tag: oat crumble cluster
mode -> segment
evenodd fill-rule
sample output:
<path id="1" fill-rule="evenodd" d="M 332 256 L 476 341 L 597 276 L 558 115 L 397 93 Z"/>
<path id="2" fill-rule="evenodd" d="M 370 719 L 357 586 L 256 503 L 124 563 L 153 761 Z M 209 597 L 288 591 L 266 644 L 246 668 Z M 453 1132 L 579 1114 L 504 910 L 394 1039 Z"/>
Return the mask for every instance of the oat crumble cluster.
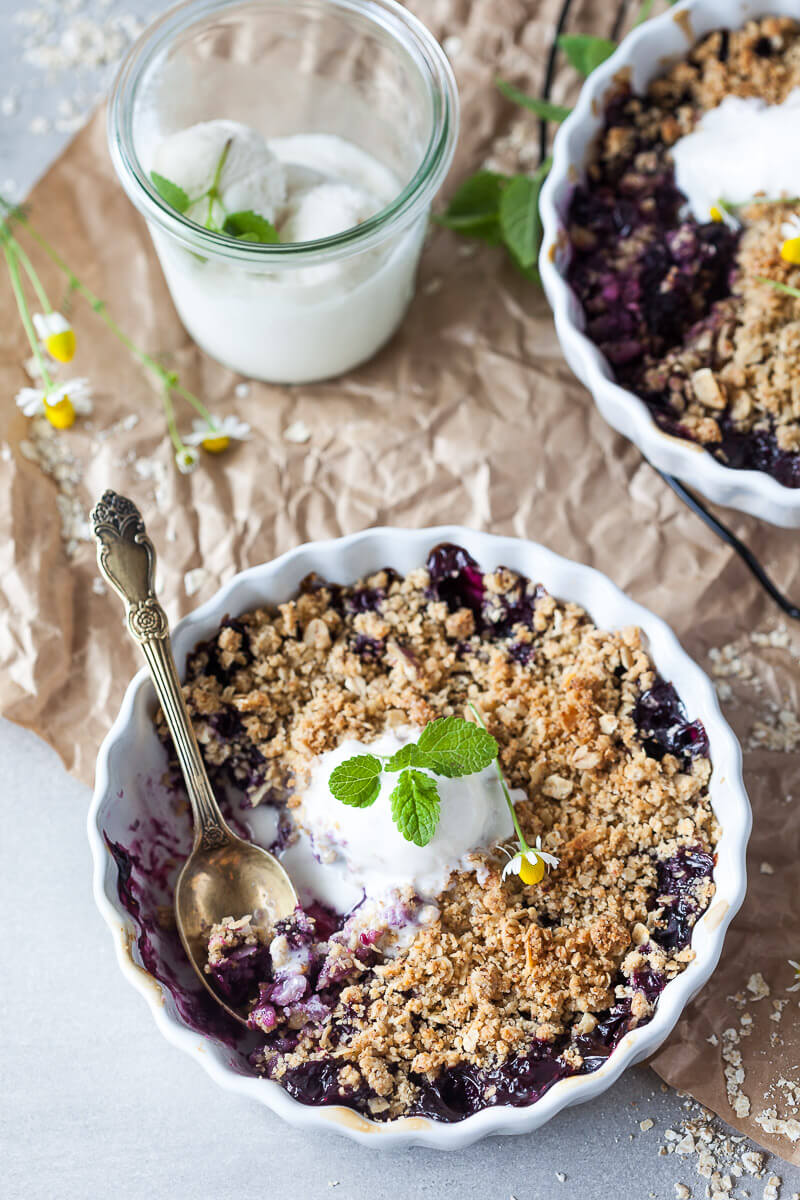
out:
<path id="1" fill-rule="evenodd" d="M 350 736 L 369 742 L 389 726 L 424 723 L 476 703 L 500 747 L 500 761 L 509 784 L 528 795 L 516 808 L 526 839 L 559 856 L 560 866 L 535 887 L 499 877 L 504 860 L 492 846 L 478 853 L 478 870 L 457 873 L 436 899 L 403 895 L 383 918 L 297 910 L 268 945 L 247 920 L 227 921 L 212 933 L 210 970 L 246 959 L 251 1025 L 265 1036 L 252 1064 L 306 1103 L 344 1103 L 380 1120 L 417 1113 L 454 1121 L 490 1104 L 530 1104 L 559 1078 L 599 1067 L 625 1032 L 652 1016 L 659 992 L 692 959 L 691 930 L 713 894 L 713 850 L 717 832 L 706 789 L 711 771 L 703 725 L 687 721 L 674 689 L 656 674 L 636 628 L 604 633 L 577 605 L 557 601 L 539 586 L 505 568 L 484 574 L 462 548 L 444 545 L 404 578 L 386 569 L 348 588 L 308 579 L 296 600 L 230 620 L 191 657 L 184 690 L 206 762 L 218 779 L 235 781 L 255 803 L 275 803 L 284 815 L 283 842 L 292 838 L 291 806 L 316 756 Z M 393 946 L 393 933 L 405 924 L 414 934 Z"/>
<path id="2" fill-rule="evenodd" d="M 800 385 L 797 368 L 800 345 L 800 301 L 758 281 L 759 276 L 800 288 L 800 268 L 781 259 L 782 225 L 799 205 L 756 203 L 739 211 L 742 232 L 713 221 L 703 224 L 681 214 L 684 198 L 675 185 L 670 147 L 727 96 L 760 97 L 770 104 L 782 103 L 800 84 L 800 24 L 787 17 L 767 17 L 733 32 L 713 32 L 639 98 L 623 87 L 607 105 L 605 129 L 583 185 L 576 189 L 569 212 L 569 236 L 573 254 L 568 277 L 585 310 L 588 334 L 608 358 L 620 383 L 642 396 L 664 431 L 699 442 L 727 466 L 764 470 L 787 486 L 800 487 Z"/>

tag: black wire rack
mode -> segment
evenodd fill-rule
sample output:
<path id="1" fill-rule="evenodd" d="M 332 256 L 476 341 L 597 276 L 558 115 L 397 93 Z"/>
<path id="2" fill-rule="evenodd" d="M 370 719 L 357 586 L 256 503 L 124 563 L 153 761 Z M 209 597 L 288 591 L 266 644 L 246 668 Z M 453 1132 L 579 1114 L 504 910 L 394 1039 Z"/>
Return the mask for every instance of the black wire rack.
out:
<path id="1" fill-rule="evenodd" d="M 653 468 L 667 485 L 710 530 L 736 553 L 759 584 L 775 604 L 790 618 L 800 621 L 800 606 L 796 605 L 778 589 L 756 556 L 731 529 L 674 476 Z M 559 49 L 558 38 L 566 31 L 573 0 L 563 0 L 548 53 L 541 97 L 546 100 L 550 99 Z M 621 0 L 617 7 L 609 33 L 611 40 L 618 40 L 629 14 L 632 0 Z M 544 118 L 540 118 L 539 141 L 539 158 L 542 163 L 547 156 L 549 124 Z"/>

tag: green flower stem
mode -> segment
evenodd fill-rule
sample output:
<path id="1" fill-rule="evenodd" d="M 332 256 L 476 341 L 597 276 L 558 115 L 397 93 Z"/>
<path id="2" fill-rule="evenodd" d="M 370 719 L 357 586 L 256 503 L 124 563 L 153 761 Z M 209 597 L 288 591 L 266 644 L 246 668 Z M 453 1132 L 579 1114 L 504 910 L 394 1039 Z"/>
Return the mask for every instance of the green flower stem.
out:
<path id="1" fill-rule="evenodd" d="M 163 386 L 173 389 L 194 408 L 212 430 L 217 429 L 214 420 L 209 411 L 196 396 L 178 382 L 177 378 L 150 355 L 135 344 L 108 312 L 104 301 L 94 294 L 76 275 L 54 247 L 30 225 L 26 218 L 21 218 L 29 234 L 67 278 L 71 288 L 83 297 L 104 323 L 113 335 L 123 344 L 130 353 L 155 374 Z M 8 232 L 7 237 L 17 244 Z"/>
<path id="2" fill-rule="evenodd" d="M 176 453 L 180 453 L 186 450 L 186 446 L 181 438 L 177 425 L 169 384 L 165 383 L 163 387 L 162 396 L 165 418 L 172 443 Z"/>
<path id="3" fill-rule="evenodd" d="M 53 380 L 48 371 L 31 318 L 20 275 L 19 267 L 14 244 L 6 239 L 4 247 L 4 253 L 12 286 L 20 316 L 44 384 L 45 396 L 49 395 L 53 388 Z"/>
<path id="4" fill-rule="evenodd" d="M 525 852 L 530 849 L 525 839 L 518 821 L 513 802 L 499 762 L 499 756 L 494 759 L 494 766 L 507 804 L 518 839 L 521 852 Z M 473 703 L 469 702 L 469 707 L 481 727 L 488 733 L 487 727 L 479 711 Z"/>
<path id="5" fill-rule="evenodd" d="M 219 183 L 224 166 L 228 156 L 233 139 L 229 137 L 224 146 L 215 170 L 211 185 L 207 193 L 208 201 L 208 210 L 206 222 L 206 228 L 210 231 L 214 231 L 212 221 L 213 205 L 215 200 L 219 199 Z"/>
<path id="6" fill-rule="evenodd" d="M 756 276 L 754 281 L 767 285 L 784 294 L 800 299 L 800 289 L 794 287 L 790 285 L 766 277 Z"/>
<path id="7" fill-rule="evenodd" d="M 10 235 L 10 239 L 13 244 L 14 252 L 29 278 L 44 314 L 52 313 L 53 309 L 42 283 L 28 255 L 17 239 Z"/>

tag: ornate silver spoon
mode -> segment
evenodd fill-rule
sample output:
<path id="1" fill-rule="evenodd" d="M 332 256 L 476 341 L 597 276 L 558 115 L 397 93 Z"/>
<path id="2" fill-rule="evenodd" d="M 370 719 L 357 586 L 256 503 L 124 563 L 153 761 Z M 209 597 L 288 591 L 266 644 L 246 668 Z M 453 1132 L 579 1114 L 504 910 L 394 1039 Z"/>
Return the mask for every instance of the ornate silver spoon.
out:
<path id="1" fill-rule="evenodd" d="M 296 892 L 284 868 L 272 854 L 236 836 L 224 820 L 208 778 L 182 692 L 171 648 L 167 618 L 155 594 L 155 551 L 137 507 L 129 500 L 108 489 L 91 514 L 100 572 L 126 604 L 128 632 L 141 646 L 172 738 L 187 788 L 194 822 L 194 845 L 177 881 L 174 906 L 177 928 L 190 963 L 204 986 L 231 1016 L 246 1024 L 246 1014 L 231 1007 L 214 989 L 210 978 L 205 972 L 209 928 L 226 916 L 261 914 L 271 923 L 290 914 L 298 903 Z"/>

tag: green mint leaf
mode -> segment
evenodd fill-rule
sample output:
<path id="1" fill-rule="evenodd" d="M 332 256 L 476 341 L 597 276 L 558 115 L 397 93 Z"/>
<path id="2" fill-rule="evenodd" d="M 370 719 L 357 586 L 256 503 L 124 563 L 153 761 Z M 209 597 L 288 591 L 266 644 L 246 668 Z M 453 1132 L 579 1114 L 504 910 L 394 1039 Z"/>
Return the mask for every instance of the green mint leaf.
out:
<path id="1" fill-rule="evenodd" d="M 503 80 L 498 79 L 495 84 L 504 96 L 515 103 L 530 110 L 543 119 L 548 121 L 561 122 L 571 113 L 572 109 L 537 97 L 530 96 Z"/>
<path id="2" fill-rule="evenodd" d="M 496 245 L 501 239 L 499 227 L 499 209 L 502 192 L 508 181 L 506 176 L 486 170 L 480 170 L 462 183 L 452 198 L 446 212 L 434 218 L 437 223 L 463 235 L 477 238 Z"/>
<path id="3" fill-rule="evenodd" d="M 649 19 L 653 8 L 654 0 L 644 0 L 634 22 L 634 28 Z M 678 0 L 667 0 L 671 7 Z"/>
<path id="4" fill-rule="evenodd" d="M 179 213 L 184 213 L 190 205 L 191 201 L 187 193 L 181 187 L 153 170 L 151 174 L 151 180 L 162 199 Z"/>
<path id="5" fill-rule="evenodd" d="M 500 224 L 504 242 L 515 259 L 522 268 L 529 268 L 535 263 L 540 239 L 540 226 L 538 210 L 538 188 L 533 178 L 525 175 L 518 175 L 512 179 L 502 196 L 500 210 Z"/>
<path id="6" fill-rule="evenodd" d="M 229 214 L 225 219 L 222 229 L 223 233 L 241 240 L 251 241 L 262 244 L 274 244 L 280 241 L 278 231 L 267 219 L 252 211 L 248 210 Z"/>
<path id="7" fill-rule="evenodd" d="M 438 823 L 440 811 L 440 800 L 436 783 L 431 777 L 416 770 L 406 769 L 401 774 L 396 785 L 391 794 L 391 806 L 392 816 L 399 830 L 405 839 L 421 847 L 426 845 L 432 840 Z"/>
<path id="8" fill-rule="evenodd" d="M 409 766 L 429 766 L 426 762 L 418 761 L 425 756 L 421 754 L 416 743 L 412 743 L 404 746 L 393 755 L 384 764 L 384 771 L 392 773 L 397 772 Z"/>
<path id="9" fill-rule="evenodd" d="M 533 176 L 517 176 L 512 179 L 501 200 L 500 223 L 504 242 L 516 266 L 530 281 L 539 282 L 537 263 L 542 233 L 539 211 L 539 198 L 542 185 L 549 172 L 552 160 L 548 158 L 537 169 Z"/>
<path id="10" fill-rule="evenodd" d="M 474 773 L 487 767 L 496 758 L 498 751 L 497 742 L 487 731 L 463 718 L 452 716 L 433 721 L 426 726 L 419 738 L 417 748 L 420 753 L 415 765 L 424 766 L 446 777 L 457 777 Z"/>
<path id="11" fill-rule="evenodd" d="M 564 52 L 570 64 L 585 77 L 589 75 L 600 65 L 609 58 L 616 48 L 616 42 L 607 39 L 590 35 L 578 34 L 566 34 L 558 37 L 558 45 Z"/>
<path id="12" fill-rule="evenodd" d="M 381 762 L 373 755 L 357 755 L 341 763 L 330 775 L 329 786 L 334 797 L 341 802 L 350 806 L 362 808 L 371 806 L 378 797 L 380 788 Z"/>

